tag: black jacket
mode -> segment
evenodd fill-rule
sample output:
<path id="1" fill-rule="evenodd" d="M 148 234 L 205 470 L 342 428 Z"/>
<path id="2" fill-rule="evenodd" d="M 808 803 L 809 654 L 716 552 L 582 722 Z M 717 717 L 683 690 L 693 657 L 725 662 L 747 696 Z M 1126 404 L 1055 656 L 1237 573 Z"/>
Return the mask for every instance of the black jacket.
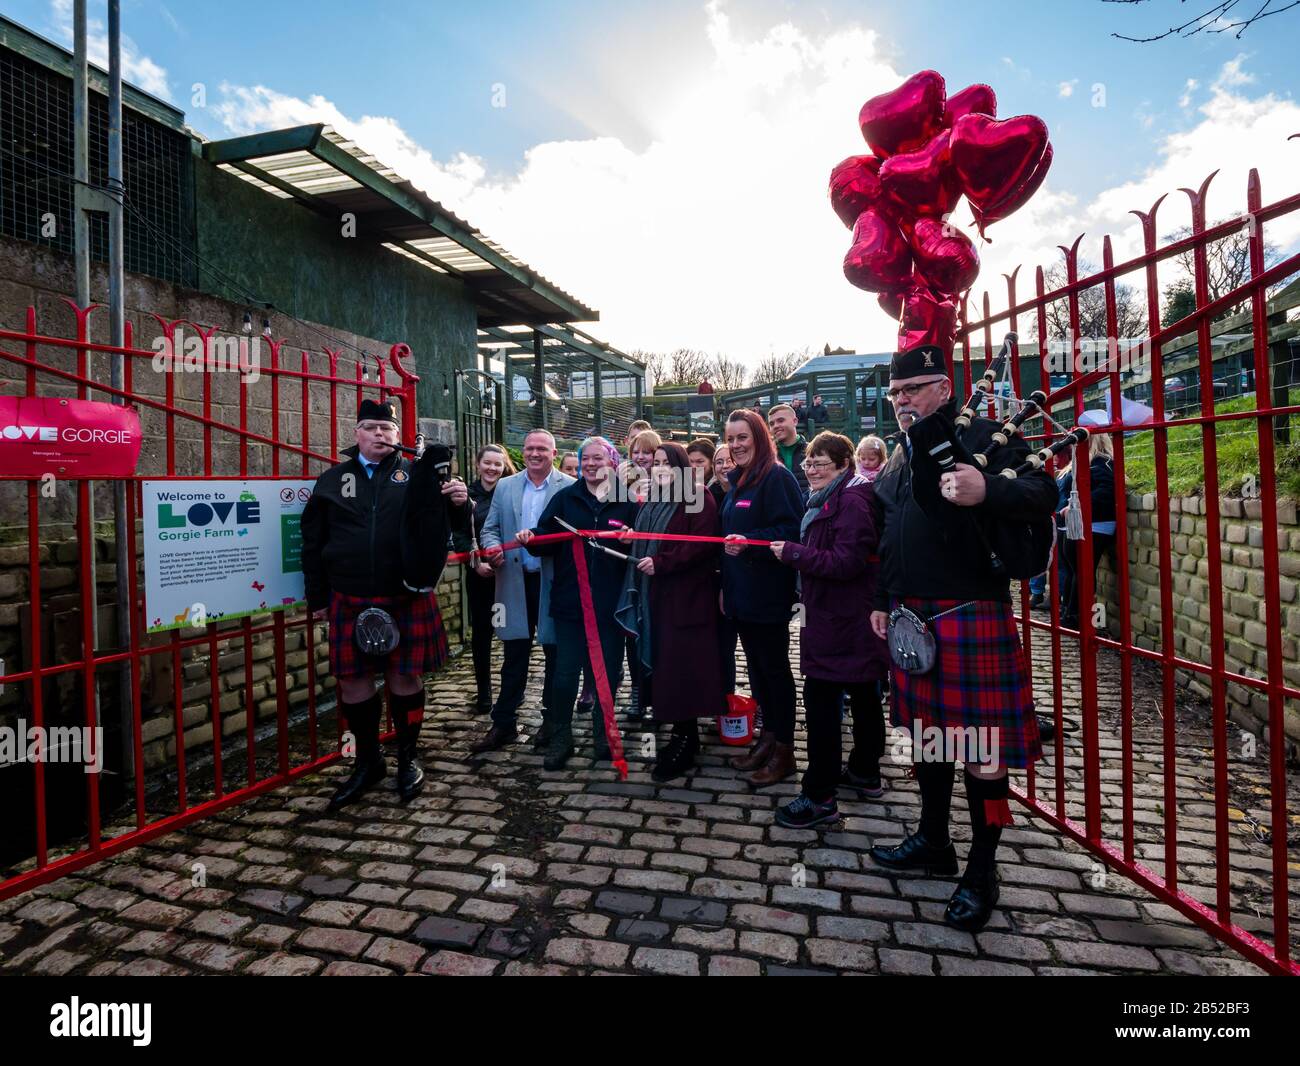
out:
<path id="1" fill-rule="evenodd" d="M 490 490 L 484 487 L 481 480 L 476 479 L 468 488 L 469 501 L 472 508 L 473 537 L 481 543 L 482 529 L 489 513 L 492 500 L 498 480 Z M 468 522 L 461 528 L 453 531 L 453 546 L 457 552 L 469 552 L 472 547 L 471 533 Z"/>
<path id="2" fill-rule="evenodd" d="M 301 518 L 303 572 L 308 606 L 314 610 L 328 606 L 330 591 L 356 596 L 395 596 L 408 590 L 404 577 L 425 584 L 435 584 L 446 558 L 449 527 L 463 525 L 469 510 L 448 505 L 433 485 L 426 485 L 431 465 L 417 466 L 394 451 L 383 459 L 369 478 L 357 456 L 357 446 L 344 450 L 349 459 L 326 470 L 318 478 Z M 406 505 L 413 483 L 429 506 L 420 506 L 418 516 Z"/>
<path id="3" fill-rule="evenodd" d="M 794 477 L 801 493 L 806 497 L 809 487 L 806 474 L 803 468 L 802 464 L 806 456 L 807 442 L 803 435 L 798 435 L 794 444 L 792 458 L 792 467 L 785 467 Z M 774 440 L 773 444 L 776 451 L 776 458 L 778 465 L 784 466 L 781 457 L 780 444 Z"/>
<path id="4" fill-rule="evenodd" d="M 1116 522 L 1116 501 L 1113 460 L 1103 455 L 1096 455 L 1089 463 L 1089 480 L 1091 511 L 1090 522 Z M 1061 478 L 1061 499 L 1066 502 L 1058 513 L 1063 514 L 1063 507 L 1068 504 L 1068 499 L 1072 490 L 1073 474 L 1072 469 Z"/>
<path id="5" fill-rule="evenodd" d="M 735 487 L 742 471 L 734 469 L 728 474 L 732 487 L 725 498 L 720 514 L 722 535 L 739 534 L 750 539 L 799 541 L 801 520 L 804 512 L 803 494 L 790 471 L 777 461 L 760 482 L 740 488 Z M 726 616 L 741 622 L 764 623 L 789 623 L 796 598 L 796 571 L 778 560 L 767 547 L 749 546 L 735 556 L 722 554 L 723 600 Z"/>
<path id="6" fill-rule="evenodd" d="M 932 521 L 913 498 L 910 463 L 903 443 L 899 443 L 875 480 L 874 502 L 877 528 L 880 532 L 880 577 L 876 587 L 876 610 L 887 610 L 889 598 L 945 599 L 1010 601 L 1010 579 L 992 574 L 987 552 L 968 526 L 964 529 Z M 986 498 L 979 506 L 967 509 L 984 529 L 1002 519 L 1021 521 L 1050 518 L 1056 506 L 1057 487 L 1050 474 L 1040 470 L 1010 480 L 996 474 L 1004 468 L 1017 466 L 1032 450 L 1018 434 L 992 454 L 986 473 Z M 962 443 L 970 452 L 981 452 L 1000 423 L 977 416 L 962 436 Z M 951 417 L 957 410 L 951 400 L 947 409 Z"/>
<path id="7" fill-rule="evenodd" d="M 547 505 L 533 533 L 548 534 L 567 532 L 556 519 L 562 519 L 578 530 L 609 530 L 624 525 L 630 528 L 635 524 L 637 505 L 629 500 L 610 499 L 602 503 L 588 490 L 584 480 L 580 479 L 555 493 Z M 528 545 L 526 550 L 536 556 L 553 557 L 553 578 L 550 595 L 550 615 L 553 620 L 582 621 L 582 612 L 577 572 L 570 540 Z M 628 565 L 591 546 L 585 549 L 595 614 L 600 625 L 614 625 L 613 614 L 621 592 Z M 626 554 L 625 544 L 611 538 L 599 541 L 601 545 Z"/>

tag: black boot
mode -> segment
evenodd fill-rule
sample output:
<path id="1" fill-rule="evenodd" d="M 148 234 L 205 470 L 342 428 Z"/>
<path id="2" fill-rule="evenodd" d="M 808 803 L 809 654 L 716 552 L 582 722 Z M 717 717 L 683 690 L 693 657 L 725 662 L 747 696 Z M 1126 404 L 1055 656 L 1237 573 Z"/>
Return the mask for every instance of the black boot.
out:
<path id="1" fill-rule="evenodd" d="M 1011 823 L 1006 801 L 1009 794 L 1009 781 L 1006 775 L 995 779 L 978 778 L 966 771 L 965 781 L 973 834 L 967 868 L 945 911 L 945 921 L 953 927 L 975 933 L 986 925 L 999 898 L 999 891 L 995 856 L 1003 825 Z"/>
<path id="2" fill-rule="evenodd" d="M 671 736 L 668 743 L 660 753 L 652 771 L 652 778 L 657 781 L 666 781 L 684 774 L 695 766 L 695 759 L 700 747 L 698 724 L 695 718 L 691 720 L 674 724 Z"/>
<path id="3" fill-rule="evenodd" d="M 955 766 L 947 762 L 917 762 L 914 766 L 922 801 L 920 825 L 917 832 L 895 845 L 876 845 L 869 851 L 872 858 L 881 865 L 893 869 L 924 869 L 935 876 L 951 876 L 957 873 L 956 852 L 947 833 Z"/>
<path id="4" fill-rule="evenodd" d="M 404 696 L 394 695 L 389 699 L 397 734 L 398 765 L 397 788 L 400 800 L 403 804 L 407 803 L 422 791 L 424 780 L 424 773 L 416 758 L 423 714 L 425 694 L 422 687 L 417 693 Z"/>
<path id="5" fill-rule="evenodd" d="M 335 811 L 358 800 L 363 794 L 386 776 L 387 768 L 380 749 L 378 737 L 381 712 L 381 700 L 377 693 L 357 704 L 340 703 L 341 712 L 346 721 L 348 730 L 353 734 L 355 746 L 355 764 L 352 774 L 334 793 L 327 807 L 328 811 Z"/>

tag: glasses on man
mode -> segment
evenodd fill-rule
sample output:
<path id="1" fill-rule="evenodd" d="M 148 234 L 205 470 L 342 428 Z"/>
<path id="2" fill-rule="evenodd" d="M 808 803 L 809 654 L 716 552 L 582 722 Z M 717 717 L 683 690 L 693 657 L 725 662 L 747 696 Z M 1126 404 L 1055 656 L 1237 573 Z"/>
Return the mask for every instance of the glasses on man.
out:
<path id="1" fill-rule="evenodd" d="M 801 464 L 804 471 L 810 471 L 814 470 L 823 471 L 835 468 L 834 462 L 827 460 L 811 460 L 805 459 Z"/>
<path id="2" fill-rule="evenodd" d="M 923 390 L 939 382 L 937 380 L 918 384 L 913 384 L 889 389 L 886 393 L 886 398 L 892 403 L 896 403 L 902 398 L 912 399 Z"/>

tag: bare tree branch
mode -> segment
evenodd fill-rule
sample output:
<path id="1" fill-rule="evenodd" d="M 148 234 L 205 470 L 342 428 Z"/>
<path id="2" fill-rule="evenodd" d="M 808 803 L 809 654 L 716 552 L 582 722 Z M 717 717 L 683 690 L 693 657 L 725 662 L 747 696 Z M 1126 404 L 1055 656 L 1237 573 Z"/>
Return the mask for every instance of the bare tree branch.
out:
<path id="1" fill-rule="evenodd" d="M 1221 0 L 1181 24 L 1149 37 L 1137 37 L 1112 32 L 1111 37 L 1136 43 L 1152 43 L 1173 36 L 1190 37 L 1203 32 L 1216 34 L 1235 31 L 1234 37 L 1239 40 L 1247 29 L 1262 19 L 1279 14 L 1300 5 L 1300 0 L 1263 0 L 1254 12 L 1243 18 L 1232 20 L 1226 18 L 1243 0 Z M 1119 3 L 1133 5 L 1150 2 L 1147 0 L 1101 0 L 1102 3 Z M 1282 6 L 1274 7 L 1274 2 L 1280 2 Z"/>

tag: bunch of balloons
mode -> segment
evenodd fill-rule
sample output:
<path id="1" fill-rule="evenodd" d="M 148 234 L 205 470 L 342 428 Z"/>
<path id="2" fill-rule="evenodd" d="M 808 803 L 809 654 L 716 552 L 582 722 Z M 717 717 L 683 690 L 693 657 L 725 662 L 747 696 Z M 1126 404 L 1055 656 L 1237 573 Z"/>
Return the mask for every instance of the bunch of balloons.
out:
<path id="1" fill-rule="evenodd" d="M 832 208 L 853 234 L 852 245 L 844 260 L 844 274 L 853 285 L 878 294 L 879 305 L 899 322 L 898 351 L 934 343 L 951 355 L 956 328 L 957 302 L 979 274 L 979 257 L 973 241 L 946 221 L 964 194 L 969 202 L 980 233 L 1024 205 L 1042 183 L 1054 154 L 1042 119 L 1027 114 L 997 121 L 995 92 L 987 85 L 974 84 L 949 97 L 941 74 L 928 70 L 915 74 L 896 89 L 867 100 L 859 114 L 859 127 L 872 153 L 847 158 L 832 170 L 829 186 Z"/>

